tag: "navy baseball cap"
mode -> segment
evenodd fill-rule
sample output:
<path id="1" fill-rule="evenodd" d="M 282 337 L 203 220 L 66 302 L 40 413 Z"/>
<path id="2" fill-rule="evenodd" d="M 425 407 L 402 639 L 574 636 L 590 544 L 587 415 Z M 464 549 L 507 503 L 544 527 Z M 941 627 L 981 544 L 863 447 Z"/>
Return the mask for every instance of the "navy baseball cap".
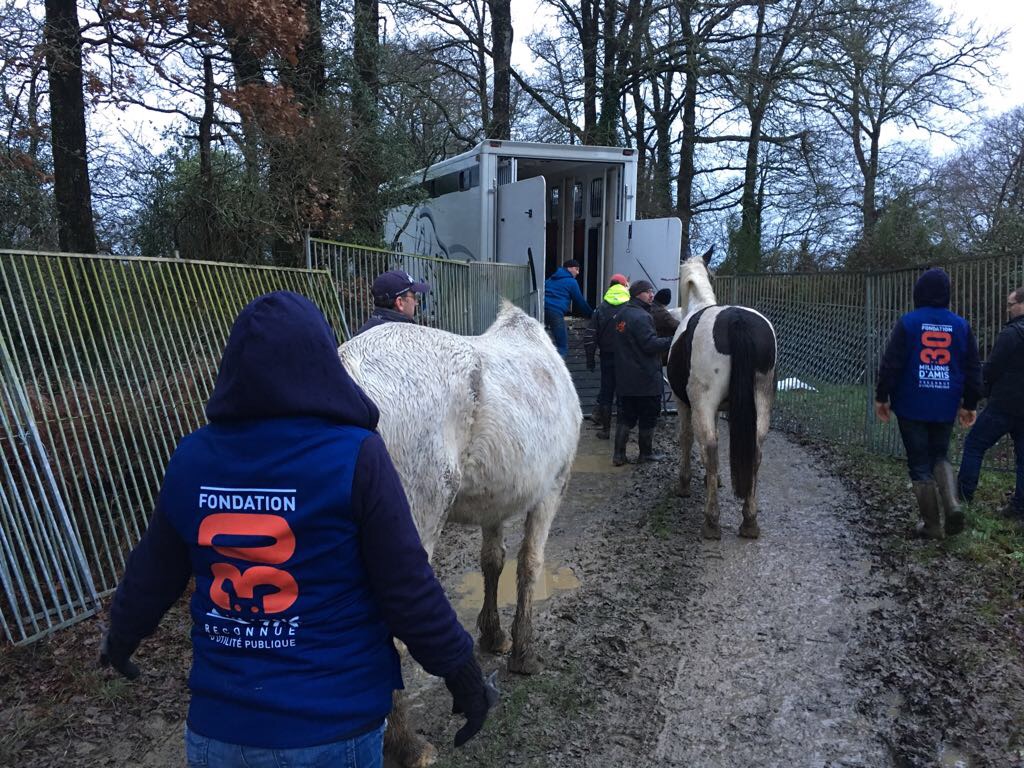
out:
<path id="1" fill-rule="evenodd" d="M 375 301 L 386 300 L 392 300 L 407 292 L 426 293 L 430 291 L 430 287 L 427 283 L 416 281 L 406 272 L 402 270 L 392 270 L 383 273 L 374 279 L 371 290 Z"/>

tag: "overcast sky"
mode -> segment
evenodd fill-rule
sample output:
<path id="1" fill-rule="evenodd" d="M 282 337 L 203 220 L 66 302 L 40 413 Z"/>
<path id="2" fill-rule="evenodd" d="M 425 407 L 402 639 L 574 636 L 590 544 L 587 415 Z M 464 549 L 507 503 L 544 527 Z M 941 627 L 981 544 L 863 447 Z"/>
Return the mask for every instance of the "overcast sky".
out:
<path id="1" fill-rule="evenodd" d="M 941 7 L 966 20 L 976 19 L 984 31 L 992 32 L 1007 28 L 1006 50 L 995 63 L 1000 76 L 992 85 L 985 88 L 985 93 L 981 106 L 987 114 L 997 114 L 1024 103 L 1024 0 L 932 0 Z M 512 0 L 512 11 L 515 34 L 513 49 L 513 64 L 526 73 L 533 72 L 533 58 L 525 44 L 525 40 L 530 33 L 551 23 L 550 11 L 535 0 Z M 160 128 L 169 122 L 166 117 L 146 112 L 140 108 L 130 108 L 125 113 L 109 107 L 105 114 L 94 114 L 95 127 L 106 133 L 110 131 L 116 134 L 116 127 L 127 128 L 148 142 L 158 146 Z M 953 143 L 938 137 L 922 135 L 887 136 L 890 141 L 899 138 L 919 138 L 929 141 L 934 154 L 944 154 L 954 149 Z"/>

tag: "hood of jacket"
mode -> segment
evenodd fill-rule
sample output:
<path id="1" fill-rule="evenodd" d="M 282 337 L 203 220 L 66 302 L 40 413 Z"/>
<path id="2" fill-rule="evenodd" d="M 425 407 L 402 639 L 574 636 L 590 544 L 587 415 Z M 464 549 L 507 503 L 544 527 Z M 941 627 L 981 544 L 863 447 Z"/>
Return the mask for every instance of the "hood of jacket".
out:
<path id="1" fill-rule="evenodd" d="M 608 288 L 602 298 L 610 304 L 616 306 L 624 304 L 630 300 L 629 291 L 626 287 L 616 283 Z"/>
<path id="2" fill-rule="evenodd" d="M 213 392 L 206 406 L 207 418 L 212 422 L 233 422 L 267 418 L 314 417 L 371 430 L 376 428 L 379 416 L 377 407 L 348 374 L 338 357 L 336 337 L 319 309 L 305 297 L 288 291 L 277 291 L 257 298 L 244 308 L 234 322 L 220 365 Z"/>
<path id="3" fill-rule="evenodd" d="M 951 291 L 949 275 L 942 268 L 933 268 L 926 271 L 917 279 L 913 290 L 914 308 L 927 307 L 948 308 L 950 303 L 950 295 Z"/>

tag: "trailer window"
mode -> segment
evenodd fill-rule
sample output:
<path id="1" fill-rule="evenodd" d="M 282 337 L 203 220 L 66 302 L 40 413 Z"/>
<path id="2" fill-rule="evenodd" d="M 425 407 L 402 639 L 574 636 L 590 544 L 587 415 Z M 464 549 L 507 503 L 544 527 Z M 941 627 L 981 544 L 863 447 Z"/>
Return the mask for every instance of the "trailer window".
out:
<path id="1" fill-rule="evenodd" d="M 602 178 L 597 178 L 592 181 L 590 187 L 590 217 L 598 219 L 602 217 L 603 199 L 603 190 L 604 182 Z"/>
<path id="2" fill-rule="evenodd" d="M 557 221 L 559 217 L 560 189 L 558 186 L 552 186 L 549 190 L 549 213 L 548 217 L 549 221 Z"/>
<path id="3" fill-rule="evenodd" d="M 437 198 L 458 191 L 465 191 L 479 186 L 480 180 L 479 165 L 464 170 L 452 172 L 424 182 L 422 186 L 427 192 L 430 198 Z"/>
<path id="4" fill-rule="evenodd" d="M 583 184 L 578 182 L 573 184 L 573 202 L 574 220 L 579 220 L 584 218 Z"/>

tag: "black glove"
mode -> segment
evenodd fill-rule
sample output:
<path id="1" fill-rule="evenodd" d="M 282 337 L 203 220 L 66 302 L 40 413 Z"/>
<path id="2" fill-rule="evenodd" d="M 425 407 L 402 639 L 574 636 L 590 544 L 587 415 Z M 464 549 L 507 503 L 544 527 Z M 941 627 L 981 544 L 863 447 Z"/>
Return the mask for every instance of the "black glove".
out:
<path id="1" fill-rule="evenodd" d="M 130 658 L 137 647 L 137 643 L 124 642 L 108 632 L 102 642 L 99 660 L 99 667 L 112 666 L 116 671 L 129 680 L 134 680 L 139 677 L 140 671 L 137 665 L 132 662 Z"/>
<path id="2" fill-rule="evenodd" d="M 476 735 L 482 727 L 492 706 L 498 701 L 499 693 L 492 681 L 485 681 L 475 657 L 471 657 L 463 666 L 445 678 L 445 683 L 452 696 L 453 701 L 452 714 L 464 714 L 467 722 L 456 734 L 454 741 L 455 747 L 460 747 Z"/>

